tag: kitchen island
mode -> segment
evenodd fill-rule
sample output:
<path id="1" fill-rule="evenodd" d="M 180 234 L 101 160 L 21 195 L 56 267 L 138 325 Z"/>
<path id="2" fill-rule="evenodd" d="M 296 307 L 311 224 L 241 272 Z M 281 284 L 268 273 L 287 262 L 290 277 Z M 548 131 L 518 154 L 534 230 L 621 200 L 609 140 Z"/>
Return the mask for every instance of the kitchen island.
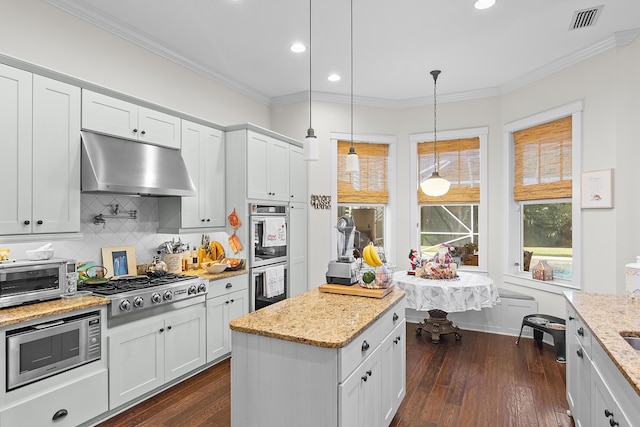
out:
<path id="1" fill-rule="evenodd" d="M 231 321 L 233 351 L 231 377 L 232 427 L 301 425 L 323 427 L 330 426 L 388 426 L 406 393 L 405 292 L 397 289 L 382 298 L 374 298 L 324 293 L 317 288 Z"/>

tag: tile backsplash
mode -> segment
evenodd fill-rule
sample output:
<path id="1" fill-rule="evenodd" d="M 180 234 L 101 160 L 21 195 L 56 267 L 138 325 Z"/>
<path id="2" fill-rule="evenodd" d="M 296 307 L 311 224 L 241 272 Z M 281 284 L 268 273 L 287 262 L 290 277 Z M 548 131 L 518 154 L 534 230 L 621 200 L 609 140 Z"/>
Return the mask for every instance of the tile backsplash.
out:
<path id="1" fill-rule="evenodd" d="M 98 266 L 102 264 L 102 248 L 114 246 L 135 246 L 136 264 L 144 264 L 150 262 L 157 251 L 158 246 L 164 242 L 179 238 L 185 243 L 194 246 L 200 245 L 202 234 L 158 234 L 158 202 L 156 197 L 140 197 L 113 195 L 101 195 L 81 194 L 81 236 L 71 236 L 39 241 L 30 236 L 24 243 L 3 243 L 0 235 L 0 244 L 11 249 L 10 258 L 26 259 L 25 250 L 37 248 L 50 241 L 53 243 L 55 257 L 74 259 L 78 261 L 94 261 Z M 207 233 L 211 239 L 219 241 L 229 256 L 245 257 L 243 252 L 233 255 L 228 244 L 228 234 L 224 232 Z M 112 215 L 115 204 L 119 206 L 121 218 L 106 218 L 103 224 L 94 224 L 94 217 L 100 214 Z M 125 211 L 137 210 L 137 219 L 128 219 Z"/>

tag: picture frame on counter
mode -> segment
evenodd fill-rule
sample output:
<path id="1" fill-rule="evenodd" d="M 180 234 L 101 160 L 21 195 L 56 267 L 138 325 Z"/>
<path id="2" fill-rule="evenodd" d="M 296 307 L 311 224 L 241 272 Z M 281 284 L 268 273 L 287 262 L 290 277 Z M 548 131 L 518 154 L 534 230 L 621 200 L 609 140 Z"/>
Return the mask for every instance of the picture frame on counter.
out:
<path id="1" fill-rule="evenodd" d="M 102 248 L 102 257 L 103 265 L 107 270 L 107 277 L 117 278 L 123 276 L 133 276 L 137 275 L 136 259 L 134 246 L 119 246 L 117 247 L 106 247 Z"/>
<path id="2" fill-rule="evenodd" d="M 609 208 L 613 208 L 613 169 L 604 169 L 600 170 L 584 171 L 581 177 L 581 208 L 586 209 Z"/>

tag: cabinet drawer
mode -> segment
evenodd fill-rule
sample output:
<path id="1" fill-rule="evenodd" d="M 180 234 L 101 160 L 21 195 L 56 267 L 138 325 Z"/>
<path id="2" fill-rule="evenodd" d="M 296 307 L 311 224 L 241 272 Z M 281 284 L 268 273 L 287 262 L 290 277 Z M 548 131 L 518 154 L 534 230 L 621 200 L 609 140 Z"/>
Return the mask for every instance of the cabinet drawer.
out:
<path id="1" fill-rule="evenodd" d="M 11 426 L 50 426 L 62 427 L 67 426 L 72 427 L 77 426 L 95 417 L 108 410 L 108 391 L 107 370 L 103 370 L 67 385 L 38 396 L 23 403 L 7 409 L 0 414 L 2 425 Z M 60 414 L 58 418 L 54 421 L 55 414 Z"/>
<path id="2" fill-rule="evenodd" d="M 229 293 L 248 289 L 248 274 L 241 274 L 243 275 L 233 276 L 228 278 L 216 280 L 211 280 L 209 283 L 209 289 L 207 295 L 207 299 L 209 299 L 228 294 Z"/>
<path id="3" fill-rule="evenodd" d="M 592 353 L 592 335 L 590 330 L 579 316 L 576 316 L 575 321 L 575 335 L 578 341 L 584 349 L 591 359 Z"/>
<path id="4" fill-rule="evenodd" d="M 389 333 L 405 318 L 405 298 L 402 298 L 397 304 L 392 307 L 381 317 L 377 320 L 367 329 L 339 351 L 339 361 L 338 382 L 344 381 L 353 371 L 353 370 L 369 356 Z"/>

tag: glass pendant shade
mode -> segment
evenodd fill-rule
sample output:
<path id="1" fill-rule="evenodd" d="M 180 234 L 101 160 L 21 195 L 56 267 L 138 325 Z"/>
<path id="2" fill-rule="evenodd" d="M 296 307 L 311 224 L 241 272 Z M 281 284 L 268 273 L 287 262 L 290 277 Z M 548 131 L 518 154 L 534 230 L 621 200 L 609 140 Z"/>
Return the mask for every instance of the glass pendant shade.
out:
<path id="1" fill-rule="evenodd" d="M 307 132 L 307 136 L 305 138 L 303 159 L 306 161 L 319 161 L 319 156 L 317 140 L 316 136 L 315 136 L 313 128 L 309 128 Z"/>
<path id="2" fill-rule="evenodd" d="M 355 151 L 354 147 L 352 146 L 347 156 L 346 161 L 346 167 L 345 172 L 350 173 L 358 172 L 360 171 L 359 166 L 359 160 L 358 156 Z"/>
<path id="3" fill-rule="evenodd" d="M 439 175 L 438 172 L 433 172 L 431 176 L 425 180 L 420 184 L 421 190 L 427 195 L 433 197 L 437 197 L 441 196 L 445 194 L 449 191 L 450 186 L 450 182 Z"/>

